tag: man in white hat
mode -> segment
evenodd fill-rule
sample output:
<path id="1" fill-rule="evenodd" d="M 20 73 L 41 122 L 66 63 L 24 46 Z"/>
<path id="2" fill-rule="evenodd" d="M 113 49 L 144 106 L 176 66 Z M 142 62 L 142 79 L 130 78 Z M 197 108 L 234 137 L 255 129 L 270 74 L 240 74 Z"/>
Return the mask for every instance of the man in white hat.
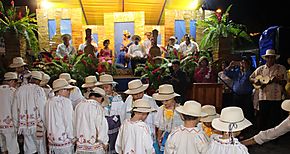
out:
<path id="1" fill-rule="evenodd" d="M 266 60 L 266 64 L 259 67 L 250 75 L 250 78 L 251 82 L 256 84 L 263 83 L 263 81 L 259 80 L 258 79 L 259 75 L 266 79 L 266 77 L 270 79 L 268 83 L 262 84 L 261 88 L 257 90 L 259 90 L 259 109 L 260 117 L 258 120 L 260 123 L 260 130 L 265 130 L 273 127 L 277 125 L 283 120 L 283 116 L 280 114 L 284 113 L 280 107 L 282 102 L 283 96 L 283 90 L 287 82 L 286 68 L 280 64 L 276 64 L 275 62 L 279 57 L 280 56 L 275 53 L 275 50 L 271 49 L 267 49 L 269 50 L 266 50 L 266 54 L 261 57 Z"/>
<path id="2" fill-rule="evenodd" d="M 35 152 L 42 153 L 46 153 L 45 139 L 43 135 L 44 133 L 45 113 L 46 95 L 43 89 L 39 85 L 42 79 L 42 74 L 38 71 L 32 71 L 30 75 L 29 83 L 21 86 L 16 90 L 13 106 L 13 118 L 19 135 L 24 135 L 24 152 L 28 154 L 35 153 Z"/>
<path id="3" fill-rule="evenodd" d="M 90 75 L 91 76 L 87 76 L 85 79 L 85 83 L 81 86 L 85 91 L 84 96 L 85 98 L 89 98 L 90 91 L 95 87 L 96 87 L 98 82 L 96 76 Z"/>
<path id="4" fill-rule="evenodd" d="M 76 52 L 75 48 L 71 45 L 69 41 L 71 40 L 71 35 L 67 34 L 63 34 L 65 35 L 62 35 L 62 39 L 63 43 L 59 44 L 57 47 L 56 51 L 56 55 L 61 58 L 63 58 L 65 56 L 70 56 L 76 53 Z"/>
<path id="5" fill-rule="evenodd" d="M 182 106 L 180 106 L 176 108 L 177 112 L 179 112 L 184 122 L 184 124 L 178 127 L 173 131 L 172 131 L 168 137 L 165 148 L 165 152 L 166 154 L 177 153 L 189 154 L 190 153 L 198 154 L 202 154 L 206 152 L 208 147 L 209 139 L 205 133 L 200 129 L 202 128 L 197 127 L 200 117 L 206 116 L 206 113 L 201 112 L 201 104 L 195 101 L 188 101 Z"/>
<path id="6" fill-rule="evenodd" d="M 178 105 L 175 100 L 175 97 L 180 96 L 179 94 L 175 93 L 172 85 L 168 84 L 164 84 L 159 86 L 158 93 L 154 93 L 153 96 L 154 99 L 162 102 L 163 105 L 158 108 L 154 122 L 154 126 L 155 125 L 157 129 L 156 136 L 157 142 L 160 148 L 160 152 L 162 153 L 164 152 L 164 148 L 168 135 L 177 127 L 183 124 L 183 121 L 182 121 L 180 116 L 176 110 L 175 110 Z"/>
<path id="7" fill-rule="evenodd" d="M 20 79 L 19 81 L 21 81 L 21 84 L 27 84 L 28 82 L 27 78 L 30 72 L 27 67 L 27 63 L 25 63 L 22 57 L 17 57 L 13 58 L 13 60 L 12 64 L 9 65 L 9 67 L 15 69 L 15 71 L 18 75 L 19 80 Z"/>
<path id="8" fill-rule="evenodd" d="M 105 91 L 97 87 L 93 89 L 89 95 L 90 99 L 84 99 L 76 106 L 74 119 L 75 123 L 76 135 L 77 140 L 76 145 L 76 153 L 87 154 L 105 154 L 107 150 L 109 138 L 108 133 L 108 124 L 106 119 L 104 115 L 102 105 L 99 103 L 103 102 L 98 99 L 101 98 L 105 99 Z"/>
<path id="9" fill-rule="evenodd" d="M 192 53 L 194 53 L 199 52 L 199 48 L 198 44 L 194 41 L 193 42 L 188 34 L 184 35 L 184 37 L 185 41 L 181 43 L 180 44 L 179 53 L 180 51 L 184 58 L 185 57 L 189 54 Z"/>
<path id="10" fill-rule="evenodd" d="M 257 144 L 257 143 L 261 145 L 262 144 L 269 141 L 273 140 L 285 134 L 290 131 L 290 100 L 288 99 L 286 100 L 284 100 L 281 106 L 282 109 L 288 112 L 289 115 L 288 116 L 285 120 L 275 127 L 264 131 L 259 132 L 258 134 L 253 137 L 249 139 L 247 139 L 241 142 L 243 144 L 247 146 L 250 145 Z"/>
<path id="11" fill-rule="evenodd" d="M 76 86 L 73 86 L 73 89 L 70 93 L 69 99 L 71 100 L 73 107 L 74 109 L 78 103 L 80 103 L 81 100 L 84 99 L 84 95 L 83 97 L 81 90 Z M 61 73 L 59 76 L 60 79 L 64 79 L 70 84 L 74 85 L 76 82 L 76 80 L 72 79 L 70 74 L 68 73 Z"/>
<path id="12" fill-rule="evenodd" d="M 96 84 L 99 86 L 103 88 L 106 94 L 106 95 L 109 99 L 109 104 L 105 105 L 104 104 L 105 115 L 108 122 L 109 128 L 109 132 L 108 130 L 110 149 L 108 150 L 112 153 L 115 153 L 115 146 L 116 138 L 118 134 L 121 123 L 125 120 L 126 116 L 126 105 L 123 101 L 122 97 L 116 92 L 113 89 L 114 87 L 117 83 L 114 81 L 112 76 L 108 74 L 105 74 L 100 76 L 100 81 Z"/>
<path id="13" fill-rule="evenodd" d="M 0 87 L 1 108 L 0 109 L 0 139 L 1 145 L 0 143 L 1 152 L 4 153 L 10 153 L 15 154 L 19 153 L 19 149 L 17 141 L 17 134 L 15 125 L 13 123 L 12 111 L 12 107 L 14 96 L 16 90 L 17 80 L 18 80 L 17 73 L 13 72 L 6 72 L 4 76 L 4 80 L 2 84 Z"/>
<path id="14" fill-rule="evenodd" d="M 133 40 L 134 44 L 130 45 L 128 49 L 128 54 L 130 55 L 131 61 L 131 65 L 133 72 L 134 72 L 137 65 L 137 64 L 142 63 L 144 63 L 144 59 L 146 61 L 145 57 L 146 57 L 147 54 L 146 53 L 144 46 L 140 43 L 141 39 L 141 37 L 137 35 L 133 35 L 132 38 L 132 42 Z"/>
<path id="15" fill-rule="evenodd" d="M 139 99 L 143 99 L 147 101 L 149 103 L 150 107 L 156 110 L 158 109 L 158 105 L 157 105 L 155 100 L 151 97 L 146 94 L 145 95 L 145 90 L 148 88 L 149 84 L 143 84 L 140 79 L 136 79 L 131 81 L 128 83 L 128 90 L 127 90 L 123 93 L 130 95 L 126 98 L 125 102 L 126 106 L 126 118 L 131 118 L 131 113 L 133 105 L 133 102 Z M 154 123 L 156 112 L 153 112 L 149 114 L 145 121 L 148 125 L 152 133 L 152 137 L 155 137 L 155 127 Z"/>
<path id="16" fill-rule="evenodd" d="M 221 113 L 220 118 L 215 118 L 212 122 L 212 124 L 213 128 L 223 133 L 222 135 L 217 135 L 215 134 L 211 136 L 211 141 L 207 150 L 206 154 L 223 154 L 227 153 L 236 154 L 248 154 L 248 150 L 247 147 L 240 143 L 236 137 L 237 136 L 239 135 L 241 131 L 252 125 L 252 123 L 244 117 L 243 111 L 241 108 L 237 107 L 227 107 L 223 109 L 222 109 Z"/>
<path id="17" fill-rule="evenodd" d="M 167 46 L 166 45 L 165 50 L 166 48 L 165 55 L 164 54 L 165 58 L 178 59 L 178 55 L 179 45 L 174 43 L 176 42 L 176 40 L 175 36 L 171 36 L 169 39 Z"/>
<path id="18" fill-rule="evenodd" d="M 70 99 L 68 98 L 70 94 L 70 92 L 73 88 L 66 80 L 62 79 L 58 79 L 53 82 L 53 91 L 55 94 L 55 96 L 48 100 L 46 107 L 46 119 L 47 135 L 48 141 L 49 153 L 58 154 L 73 154 L 74 147 L 73 144 L 74 135 L 73 134 L 74 131 L 73 126 L 73 113 L 74 115 L 72 104 Z"/>
<path id="19" fill-rule="evenodd" d="M 154 153 L 153 142 L 148 125 L 144 122 L 150 112 L 154 111 L 156 110 L 152 108 L 147 101 L 143 99 L 141 99 L 134 101 L 134 102 L 132 110 L 133 114 L 132 118 L 128 119 L 125 120 L 120 129 L 120 131 L 118 135 L 115 148 L 117 153 L 121 153 L 126 154 L 130 153 L 143 154 L 150 154 Z"/>

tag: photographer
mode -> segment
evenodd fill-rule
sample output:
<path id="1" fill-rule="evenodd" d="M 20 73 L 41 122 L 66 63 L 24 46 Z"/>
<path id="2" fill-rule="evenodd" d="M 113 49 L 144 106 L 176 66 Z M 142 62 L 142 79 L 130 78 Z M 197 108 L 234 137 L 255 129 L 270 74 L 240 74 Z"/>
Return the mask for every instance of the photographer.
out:
<path id="1" fill-rule="evenodd" d="M 233 95 L 233 104 L 230 105 L 232 106 L 236 106 L 241 107 L 244 112 L 246 118 L 253 122 L 254 116 L 254 110 L 252 100 L 252 95 L 253 87 L 248 77 L 252 74 L 253 70 L 251 67 L 251 62 L 249 58 L 247 57 L 242 57 L 242 61 L 232 61 L 229 66 L 225 69 L 225 75 L 229 77 L 229 78 L 233 80 L 232 90 L 234 94 Z"/>

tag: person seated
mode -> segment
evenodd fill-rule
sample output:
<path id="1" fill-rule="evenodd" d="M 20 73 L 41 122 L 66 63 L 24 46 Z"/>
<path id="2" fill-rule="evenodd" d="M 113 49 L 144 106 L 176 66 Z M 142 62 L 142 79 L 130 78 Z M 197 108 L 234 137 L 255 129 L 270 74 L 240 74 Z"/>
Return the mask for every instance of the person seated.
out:
<path id="1" fill-rule="evenodd" d="M 164 55 L 165 58 L 176 59 L 178 59 L 178 55 L 179 45 L 175 44 L 176 40 L 175 36 L 171 36 L 169 39 L 168 44 L 165 48 Z"/>
<path id="2" fill-rule="evenodd" d="M 123 34 L 122 43 L 120 48 L 120 52 L 117 56 L 116 62 L 116 66 L 119 67 L 124 68 L 129 67 L 129 59 L 130 59 L 128 54 L 127 54 L 129 46 L 133 44 L 133 42 L 131 42 L 130 38 L 131 36 L 130 31 L 129 33 L 126 29 L 124 32 L 123 30 Z"/>
<path id="3" fill-rule="evenodd" d="M 83 53 L 94 55 L 92 56 L 96 56 L 96 54 L 98 47 L 96 43 L 92 42 L 92 38 L 91 36 L 87 36 L 85 39 L 85 43 L 79 45 L 78 51 L 85 52 Z"/>
<path id="4" fill-rule="evenodd" d="M 186 40 L 181 43 L 180 44 L 179 52 L 181 52 L 182 56 L 185 57 L 190 54 L 195 53 L 199 51 L 199 48 L 197 43 L 191 40 L 191 38 L 187 33 L 186 35 L 185 33 L 184 38 Z"/>
<path id="5" fill-rule="evenodd" d="M 209 65 L 209 61 L 207 57 L 203 56 L 199 59 L 198 64 L 199 64 L 197 68 L 195 69 L 194 74 L 194 81 L 198 83 L 214 83 L 216 82 L 215 79 L 213 71 Z"/>
<path id="6" fill-rule="evenodd" d="M 57 47 L 56 52 L 56 56 L 60 58 L 62 58 L 66 56 L 70 56 L 76 53 L 76 51 L 74 47 L 70 44 L 70 40 L 72 39 L 71 35 L 67 34 L 63 34 L 65 35 L 62 35 L 62 39 L 63 43 L 59 44 Z"/>
<path id="7" fill-rule="evenodd" d="M 128 53 L 130 56 L 131 60 L 131 64 L 133 72 L 134 74 L 135 68 L 136 68 L 138 64 L 143 63 L 147 62 L 146 61 L 145 57 L 147 56 L 144 46 L 141 43 L 140 45 L 141 37 L 137 35 L 135 35 L 132 37 L 132 41 L 135 43 L 131 45 L 128 49 Z"/>
<path id="8" fill-rule="evenodd" d="M 104 47 L 104 48 L 100 50 L 99 56 L 100 62 L 109 62 L 107 63 L 112 64 L 112 58 L 113 60 L 112 51 L 109 47 L 110 41 L 108 38 L 106 41 L 105 39 L 103 43 Z"/>

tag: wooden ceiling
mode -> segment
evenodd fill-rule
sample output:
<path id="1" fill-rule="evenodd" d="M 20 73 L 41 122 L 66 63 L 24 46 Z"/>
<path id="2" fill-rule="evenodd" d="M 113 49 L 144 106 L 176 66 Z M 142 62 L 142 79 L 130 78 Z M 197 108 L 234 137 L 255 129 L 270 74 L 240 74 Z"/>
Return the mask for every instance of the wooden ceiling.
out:
<path id="1" fill-rule="evenodd" d="M 163 11 L 163 6 L 165 10 L 166 9 L 170 9 L 187 10 L 193 9 L 192 6 L 193 1 L 203 1 L 201 0 L 145 0 L 147 1 L 141 0 L 47 0 L 53 7 L 58 8 L 82 8 L 84 17 L 86 20 L 88 25 L 104 25 L 104 13 L 119 12 L 145 11 L 145 25 L 164 25 L 164 15 L 165 11 Z"/>

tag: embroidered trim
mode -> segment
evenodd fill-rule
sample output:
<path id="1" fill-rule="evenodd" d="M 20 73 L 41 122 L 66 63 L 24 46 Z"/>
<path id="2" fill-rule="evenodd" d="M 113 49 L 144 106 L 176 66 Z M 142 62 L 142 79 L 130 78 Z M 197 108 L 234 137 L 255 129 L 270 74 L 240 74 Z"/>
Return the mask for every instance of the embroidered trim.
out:
<path id="1" fill-rule="evenodd" d="M 89 152 L 93 151 L 96 151 L 98 149 L 103 149 L 103 145 L 101 143 L 97 143 L 94 145 L 83 145 L 77 144 L 76 149 L 77 147 L 77 151 L 78 150 L 91 151 Z"/>

